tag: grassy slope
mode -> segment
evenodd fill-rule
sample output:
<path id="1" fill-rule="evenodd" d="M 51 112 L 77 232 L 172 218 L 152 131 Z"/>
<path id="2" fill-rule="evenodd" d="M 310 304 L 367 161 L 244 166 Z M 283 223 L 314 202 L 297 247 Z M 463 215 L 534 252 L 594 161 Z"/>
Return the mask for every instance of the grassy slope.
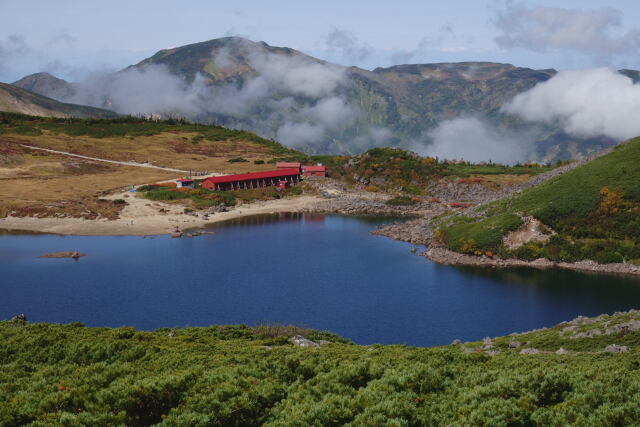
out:
<path id="1" fill-rule="evenodd" d="M 441 229 L 451 249 L 462 250 L 466 242 L 469 249 L 488 250 L 500 250 L 502 236 L 522 224 L 517 214 L 531 214 L 559 233 L 548 245 L 529 245 L 515 254 L 527 258 L 540 256 L 571 261 L 590 258 L 604 262 L 640 259 L 640 223 L 638 219 L 640 196 L 640 139 L 635 139 L 617 147 L 614 151 L 587 164 L 514 196 L 488 206 L 489 217 L 480 220 L 458 218 Z M 612 210 L 603 209 L 601 203 L 604 198 L 601 191 L 605 187 L 623 197 Z"/>
<path id="2" fill-rule="evenodd" d="M 176 120 L 158 122 L 132 117 L 121 117 L 103 120 L 85 119 L 63 119 L 36 117 L 0 112 L 0 216 L 6 215 L 12 208 L 66 200 L 82 201 L 98 196 L 103 192 L 131 185 L 176 178 L 176 173 L 158 170 L 88 162 L 69 157 L 29 150 L 19 145 L 25 144 L 118 161 L 151 162 L 155 165 L 187 170 L 235 173 L 274 168 L 271 163 L 257 165 L 252 162 L 229 163 L 228 158 L 241 157 L 265 161 L 282 157 L 299 157 L 304 155 L 272 141 L 263 139 L 252 133 L 227 129 L 215 126 L 195 125 Z"/>
<path id="3" fill-rule="evenodd" d="M 497 176 L 506 177 L 513 179 L 519 176 L 530 176 L 549 171 L 554 166 L 532 164 L 508 166 L 497 164 L 475 164 L 448 162 L 429 157 L 421 157 L 412 152 L 396 148 L 374 148 L 358 156 L 349 157 L 345 156 L 325 156 L 324 162 L 330 167 L 331 176 L 341 176 L 348 182 L 355 183 L 354 177 L 369 181 L 371 190 L 380 190 L 396 192 L 401 188 L 403 192 L 416 195 L 423 195 L 434 180 L 445 177 L 459 178 L 482 177 L 481 181 L 488 184 Z"/>
<path id="4" fill-rule="evenodd" d="M 293 347 L 284 336 L 240 326 L 180 329 L 170 336 L 168 329 L 151 332 L 136 331 L 131 328 L 87 328 L 80 325 L 29 324 L 18 321 L 0 321 L 0 425 L 9 426 L 30 423 L 34 425 L 149 425 L 162 422 L 166 425 L 345 425 L 493 425 L 632 425 L 640 416 L 640 332 L 623 332 L 589 338 L 572 338 L 570 333 L 560 334 L 567 324 L 541 331 L 494 339 L 492 349 L 500 353 L 491 357 L 485 349 L 466 353 L 462 348 L 481 348 L 482 342 L 431 348 L 352 345 L 325 333 L 309 333 L 309 338 L 333 341 L 319 349 Z M 615 324 L 639 319 L 635 312 L 575 323 L 578 332 L 596 329 L 603 331 Z M 513 340 L 549 353 L 524 356 L 507 345 Z M 631 346 L 629 353 L 603 353 L 604 347 L 612 343 Z M 567 356 L 553 353 L 561 347 L 571 351 Z"/>

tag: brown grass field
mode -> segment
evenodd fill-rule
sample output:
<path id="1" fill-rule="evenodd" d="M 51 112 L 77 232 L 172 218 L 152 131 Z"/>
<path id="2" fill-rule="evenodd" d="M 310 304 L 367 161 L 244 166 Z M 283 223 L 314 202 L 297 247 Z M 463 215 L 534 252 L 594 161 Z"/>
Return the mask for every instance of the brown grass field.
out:
<path id="1" fill-rule="evenodd" d="M 254 165 L 253 160 L 267 161 L 274 157 L 267 148 L 256 143 L 240 141 L 222 141 L 214 142 L 203 140 L 193 143 L 194 133 L 180 132 L 166 132 L 153 136 L 96 139 L 84 136 L 77 137 L 45 131 L 42 136 L 29 136 L 14 134 L 0 135 L 0 218 L 15 209 L 29 207 L 39 210 L 46 208 L 51 210 L 53 215 L 58 211 L 73 215 L 79 203 L 94 201 L 108 192 L 129 186 L 177 178 L 178 173 L 139 167 L 122 166 L 79 159 L 68 156 L 32 150 L 19 146 L 24 144 L 116 161 L 132 161 L 185 170 L 225 173 L 239 173 L 272 169 L 274 164 Z M 51 203 L 56 201 L 68 201 L 67 206 L 76 206 L 73 213 Z M 244 157 L 249 162 L 229 163 L 230 158 Z"/>

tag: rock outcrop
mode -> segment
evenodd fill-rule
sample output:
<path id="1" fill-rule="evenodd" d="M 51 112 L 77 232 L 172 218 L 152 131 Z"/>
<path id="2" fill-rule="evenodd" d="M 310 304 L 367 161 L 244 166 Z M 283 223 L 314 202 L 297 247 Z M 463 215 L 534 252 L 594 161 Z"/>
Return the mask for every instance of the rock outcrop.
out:
<path id="1" fill-rule="evenodd" d="M 70 258 L 78 260 L 81 256 L 82 257 L 86 256 L 86 254 L 80 252 L 74 251 L 63 251 L 61 252 L 56 252 L 44 254 L 39 257 L 40 258 Z"/>

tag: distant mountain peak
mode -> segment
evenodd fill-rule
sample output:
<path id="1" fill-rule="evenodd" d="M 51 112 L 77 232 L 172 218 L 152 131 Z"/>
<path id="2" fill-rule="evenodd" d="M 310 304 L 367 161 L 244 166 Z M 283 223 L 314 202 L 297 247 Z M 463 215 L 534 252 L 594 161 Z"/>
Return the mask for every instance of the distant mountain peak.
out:
<path id="1" fill-rule="evenodd" d="M 43 95 L 56 100 L 63 100 L 68 99 L 74 95 L 74 89 L 72 84 L 64 80 L 54 76 L 47 72 L 39 72 L 24 77 L 16 82 L 12 83 L 12 85 L 29 91 L 38 94 Z"/>

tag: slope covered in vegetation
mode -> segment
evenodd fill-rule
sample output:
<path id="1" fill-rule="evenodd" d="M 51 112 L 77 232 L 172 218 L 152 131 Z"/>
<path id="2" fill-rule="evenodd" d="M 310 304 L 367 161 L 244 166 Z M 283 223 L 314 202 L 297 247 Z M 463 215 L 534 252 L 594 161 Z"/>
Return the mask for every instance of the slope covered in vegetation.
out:
<path id="1" fill-rule="evenodd" d="M 92 218 L 108 214 L 99 204 L 91 203 L 108 192 L 131 185 L 149 183 L 176 178 L 181 172 L 113 164 L 74 157 L 28 148 L 36 147 L 113 161 L 147 163 L 155 166 L 195 172 L 212 171 L 226 173 L 239 173 L 274 168 L 269 162 L 284 156 L 303 156 L 302 153 L 289 149 L 274 141 L 261 138 L 252 133 L 215 126 L 197 125 L 178 119 L 158 121 L 138 117 L 124 116 L 106 119 L 47 118 L 0 112 L 0 218 L 13 211 L 15 216 L 79 216 L 84 212 Z M 229 161 L 238 158 L 253 160 L 236 163 Z"/>
<path id="2" fill-rule="evenodd" d="M 403 192 L 415 195 L 426 195 L 428 191 L 428 186 L 436 180 L 443 177 L 464 178 L 497 175 L 536 175 L 550 170 L 555 166 L 549 165 L 541 165 L 533 163 L 508 166 L 494 163 L 474 164 L 467 162 L 458 162 L 442 160 L 431 157 L 422 157 L 413 152 L 397 148 L 374 148 L 360 155 L 354 156 L 317 156 L 313 157 L 325 160 L 330 167 L 332 176 L 344 178 L 348 182 L 369 185 L 372 190 L 380 190 L 396 192 Z"/>
<path id="3" fill-rule="evenodd" d="M 127 328 L 88 328 L 78 324 L 31 324 L 18 320 L 0 322 L 0 426 L 26 425 L 177 425 L 363 425 L 614 425 L 633 424 L 640 416 L 640 352 L 639 313 L 631 312 L 589 319 L 582 317 L 549 329 L 476 342 L 431 348 L 415 348 L 403 346 L 358 346 L 329 333 L 303 331 L 288 327 L 217 326 L 145 332 Z M 318 348 L 293 346 L 288 337 L 299 332 L 316 341 L 330 341 Z"/>
<path id="4" fill-rule="evenodd" d="M 446 221 L 439 231 L 440 238 L 453 250 L 472 253 L 477 252 L 496 251 L 505 256 L 515 256 L 527 259 L 545 257 L 552 260 L 573 261 L 588 259 L 603 263 L 624 262 L 640 263 L 640 179 L 640 137 L 618 146 L 610 153 L 548 181 L 506 199 L 478 208 L 486 211 L 486 215 L 477 217 L 455 216 Z M 522 216 L 532 216 L 551 229 L 547 233 L 553 234 L 547 242 L 530 242 L 514 250 L 506 250 L 502 237 L 522 226 Z"/>
<path id="5" fill-rule="evenodd" d="M 0 135 L 14 133 L 26 135 L 42 135 L 44 131 L 64 134 L 70 136 L 85 136 L 93 138 L 125 137 L 132 138 L 143 136 L 154 136 L 164 132 L 183 133 L 193 132 L 197 134 L 190 140 L 194 144 L 203 141 L 238 141 L 251 142 L 268 148 L 271 153 L 283 155 L 295 155 L 299 153 L 272 140 L 262 138 L 250 132 L 230 129 L 221 126 L 194 124 L 182 119 L 154 120 L 136 116 L 122 116 L 110 118 L 95 119 L 69 118 L 53 118 L 39 117 L 0 111 Z"/>

